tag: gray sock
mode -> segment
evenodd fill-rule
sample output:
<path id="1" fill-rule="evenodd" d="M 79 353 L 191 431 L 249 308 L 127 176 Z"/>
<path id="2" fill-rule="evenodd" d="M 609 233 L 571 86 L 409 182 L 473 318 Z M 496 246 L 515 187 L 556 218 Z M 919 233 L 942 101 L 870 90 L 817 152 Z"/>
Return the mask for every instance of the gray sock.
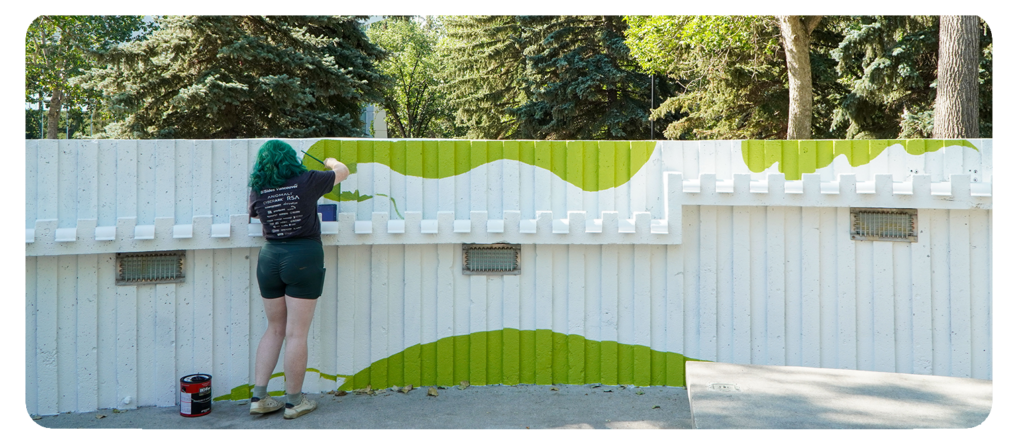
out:
<path id="1" fill-rule="evenodd" d="M 294 406 L 298 405 L 302 402 L 303 394 L 301 392 L 293 394 L 286 394 L 287 404 Z"/>
<path id="2" fill-rule="evenodd" d="M 262 400 L 268 396 L 267 386 L 254 386 L 253 393 L 253 397 Z"/>

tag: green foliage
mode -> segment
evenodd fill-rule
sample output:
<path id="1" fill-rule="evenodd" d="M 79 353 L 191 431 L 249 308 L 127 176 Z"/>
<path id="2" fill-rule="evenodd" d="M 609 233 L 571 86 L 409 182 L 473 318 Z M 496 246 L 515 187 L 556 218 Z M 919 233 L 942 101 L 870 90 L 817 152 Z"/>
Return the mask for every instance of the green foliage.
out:
<path id="1" fill-rule="evenodd" d="M 837 62 L 838 81 L 848 90 L 840 100 L 833 113 L 833 127 L 847 138 L 930 138 L 932 133 L 938 60 L 939 19 L 933 16 L 860 16 L 847 19 L 838 30 L 843 36 L 843 40 L 830 54 Z M 992 36 L 987 24 L 981 21 L 979 112 L 981 135 L 988 138 L 992 136 L 992 74 Z"/>
<path id="2" fill-rule="evenodd" d="M 361 114 L 364 103 L 381 101 L 380 89 L 383 79 L 373 64 L 384 56 L 383 51 L 368 41 L 355 17 L 180 16 L 158 18 L 159 28 L 149 38 L 112 49 L 100 58 L 109 65 L 102 69 L 93 69 L 79 80 L 83 86 L 102 92 L 106 103 L 118 117 L 118 121 L 107 126 L 105 136 L 115 138 L 224 138 L 362 136 Z"/>
<path id="3" fill-rule="evenodd" d="M 79 87 L 70 79 L 97 65 L 92 54 L 109 50 L 122 43 L 146 37 L 153 27 L 140 16 L 40 16 L 31 23 L 26 33 L 25 47 L 26 53 L 25 103 L 37 104 L 41 101 L 48 102 L 59 111 L 61 106 L 80 108 L 87 105 L 94 112 L 99 96 Z"/>
<path id="4" fill-rule="evenodd" d="M 526 90 L 526 102 L 510 111 L 521 120 L 520 131 L 529 138 L 546 139 L 642 139 L 648 136 L 647 113 L 649 109 L 647 98 L 650 88 L 649 77 L 639 71 L 639 66 L 630 58 L 628 47 L 624 44 L 626 24 L 620 16 L 544 16 L 540 17 L 518 17 L 529 33 L 537 36 L 524 51 L 527 67 L 523 83 Z"/>
<path id="5" fill-rule="evenodd" d="M 527 98 L 522 81 L 526 71 L 526 62 L 523 54 L 531 39 L 535 39 L 537 35 L 529 34 L 516 16 L 446 16 L 439 18 L 446 32 L 439 45 L 444 68 L 442 75 L 445 82 L 443 90 L 454 107 L 458 124 L 466 127 L 467 138 L 502 139 L 521 137 L 519 120 L 508 111 L 523 104 Z"/>
<path id="6" fill-rule="evenodd" d="M 465 133 L 455 123 L 454 110 L 442 89 L 443 84 L 440 75 L 442 61 L 438 52 L 438 45 L 443 32 L 440 22 L 432 18 L 390 17 L 370 24 L 366 31 L 369 40 L 386 51 L 388 55 L 377 63 L 378 70 L 390 79 L 383 94 L 383 101 L 391 136 L 403 138 L 454 138 Z"/>

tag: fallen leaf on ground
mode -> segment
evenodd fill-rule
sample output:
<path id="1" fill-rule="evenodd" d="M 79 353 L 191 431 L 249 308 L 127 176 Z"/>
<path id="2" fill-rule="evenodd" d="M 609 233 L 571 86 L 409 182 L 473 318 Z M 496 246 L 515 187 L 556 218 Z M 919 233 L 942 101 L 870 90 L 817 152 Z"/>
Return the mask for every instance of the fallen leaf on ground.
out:
<path id="1" fill-rule="evenodd" d="M 642 391 L 637 391 L 636 394 L 638 395 L 642 395 L 645 393 Z"/>
<path id="2" fill-rule="evenodd" d="M 369 395 L 372 394 L 372 389 L 371 385 L 367 385 L 367 387 L 359 390 L 357 390 L 353 391 L 357 394 L 365 394 Z"/>
<path id="3" fill-rule="evenodd" d="M 608 390 L 604 390 L 604 392 L 608 393 L 613 392 L 613 390 L 609 389 Z"/>
<path id="4" fill-rule="evenodd" d="M 598 388 L 602 385 L 598 384 L 594 384 L 596 385 L 592 385 L 591 388 Z"/>
<path id="5" fill-rule="evenodd" d="M 32 416 L 32 419 L 35 420 L 40 420 L 43 418 L 40 416 Z"/>
<path id="6" fill-rule="evenodd" d="M 412 390 L 413 390 L 413 388 L 412 384 L 407 384 L 406 386 L 399 390 L 401 393 L 406 394 Z"/>
<path id="7" fill-rule="evenodd" d="M 335 393 L 338 396 L 345 396 L 349 393 L 343 390 L 340 390 Z"/>
<path id="8" fill-rule="evenodd" d="M 427 394 L 428 396 L 437 397 L 438 395 L 437 389 L 433 388 L 435 387 L 430 387 L 429 389 L 428 387 Z"/>
<path id="9" fill-rule="evenodd" d="M 662 408 L 658 405 L 656 405 L 651 408 L 653 409 L 658 409 Z"/>
<path id="10" fill-rule="evenodd" d="M 97 420 L 98 419 L 101 419 L 106 417 L 106 415 L 100 414 L 98 415 L 96 415 Z"/>
<path id="11" fill-rule="evenodd" d="M 460 390 L 463 390 L 470 386 L 470 383 L 467 381 L 461 381 L 459 387 Z"/>
<path id="12" fill-rule="evenodd" d="M 391 391 L 399 391 L 399 387 L 396 385 L 391 387 Z"/>
<path id="13" fill-rule="evenodd" d="M 112 410 L 113 413 L 118 413 L 122 412 L 120 410 L 115 408 L 115 409 Z"/>
<path id="14" fill-rule="evenodd" d="M 552 386 L 550 389 L 552 391 L 559 391 L 559 388 L 557 387 Z"/>
<path id="15" fill-rule="evenodd" d="M 335 394 L 335 391 L 333 390 L 326 392 L 326 394 L 333 395 Z"/>

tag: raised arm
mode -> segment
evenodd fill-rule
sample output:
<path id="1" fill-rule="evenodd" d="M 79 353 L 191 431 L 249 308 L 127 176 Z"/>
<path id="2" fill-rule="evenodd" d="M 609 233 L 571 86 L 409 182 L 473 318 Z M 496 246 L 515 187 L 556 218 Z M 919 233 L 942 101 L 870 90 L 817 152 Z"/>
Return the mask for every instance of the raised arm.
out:
<path id="1" fill-rule="evenodd" d="M 332 169 L 335 173 L 335 179 L 334 184 L 336 185 L 341 182 L 345 180 L 350 174 L 349 170 L 345 164 L 340 162 L 334 158 L 329 157 L 324 160 L 324 165 Z"/>

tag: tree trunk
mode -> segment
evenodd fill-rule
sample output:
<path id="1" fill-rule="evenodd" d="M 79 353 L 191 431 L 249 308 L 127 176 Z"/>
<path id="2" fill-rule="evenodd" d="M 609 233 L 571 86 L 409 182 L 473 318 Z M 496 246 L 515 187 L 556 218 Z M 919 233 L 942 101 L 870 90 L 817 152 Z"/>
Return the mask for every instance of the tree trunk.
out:
<path id="1" fill-rule="evenodd" d="M 61 109 L 63 100 L 63 92 L 59 89 L 55 89 L 52 93 L 49 107 L 47 115 L 47 130 L 46 139 L 58 139 L 58 132 L 61 113 Z"/>
<path id="2" fill-rule="evenodd" d="M 787 135 L 787 139 L 810 139 L 812 135 L 811 127 L 813 106 L 813 95 L 811 69 L 809 50 L 810 34 L 821 20 L 821 16 L 777 16 L 783 39 L 785 51 L 789 84 L 789 109 Z"/>
<path id="3" fill-rule="evenodd" d="M 976 138 L 980 135 L 979 118 L 979 76 L 980 40 L 979 21 L 977 16 L 940 16 L 937 91 L 935 104 L 933 138 L 948 139 Z"/>

